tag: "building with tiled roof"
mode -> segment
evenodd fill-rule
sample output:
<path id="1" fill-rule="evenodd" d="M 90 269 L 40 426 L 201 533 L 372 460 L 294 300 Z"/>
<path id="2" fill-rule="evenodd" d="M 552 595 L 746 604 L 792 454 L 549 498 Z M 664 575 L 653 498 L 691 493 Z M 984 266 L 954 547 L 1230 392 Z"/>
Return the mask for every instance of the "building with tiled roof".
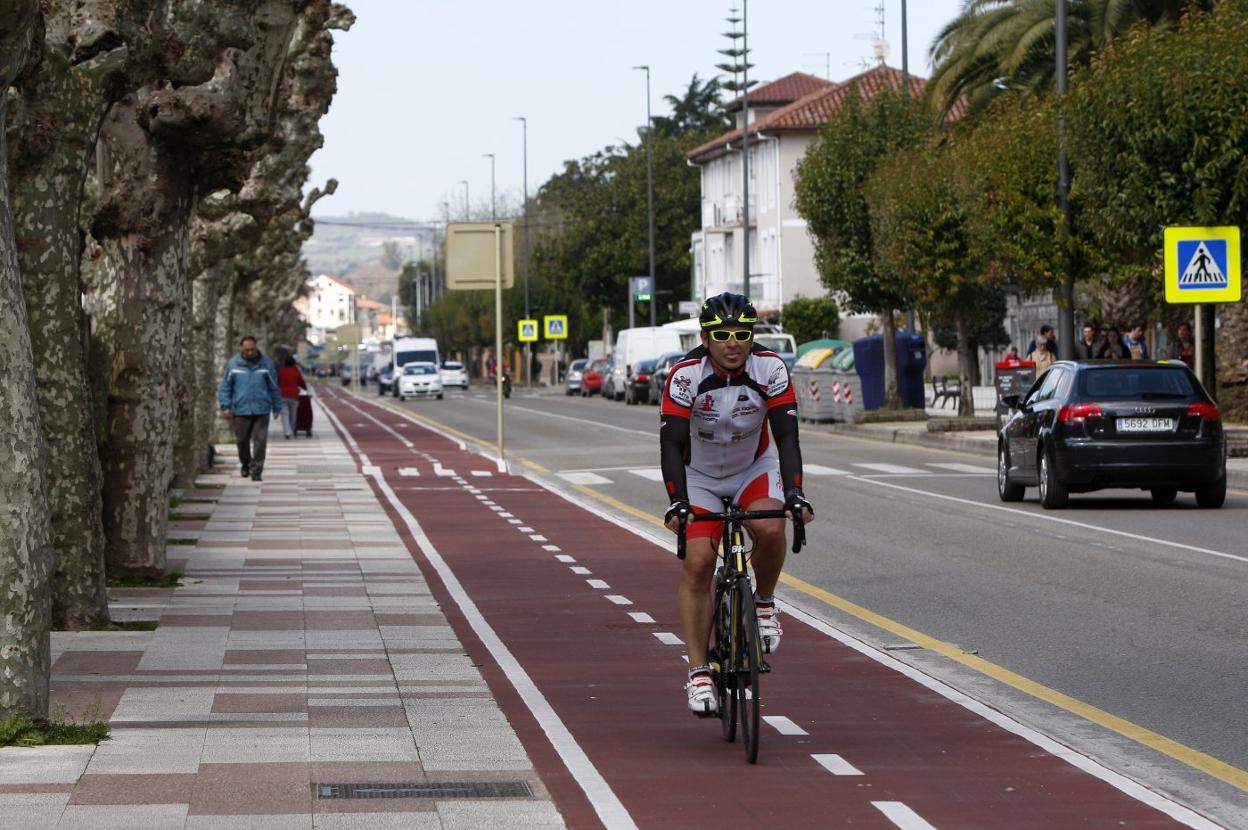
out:
<path id="1" fill-rule="evenodd" d="M 866 101 L 885 90 L 901 90 L 901 71 L 887 66 L 878 66 L 840 83 L 831 83 L 799 72 L 750 92 L 750 157 L 749 220 L 751 295 L 759 309 L 777 310 L 796 296 L 817 297 L 825 294 L 814 260 L 814 249 L 803 220 L 794 209 L 794 176 L 796 167 L 820 129 L 841 108 L 853 89 Z M 694 256 L 694 298 L 699 300 L 723 291 L 743 289 L 741 260 L 744 243 L 741 158 L 742 116 L 738 115 L 737 128 L 687 152 L 688 161 L 701 169 L 702 228 L 691 236 Z M 767 105 L 778 96 L 778 90 L 798 91 L 809 86 L 808 92 L 779 106 Z M 911 91 L 920 95 L 925 80 L 911 76 Z M 757 92 L 763 105 L 755 109 L 754 98 Z"/>
<path id="2" fill-rule="evenodd" d="M 756 118 L 775 108 L 789 104 L 813 92 L 836 85 L 830 81 L 802 72 L 794 72 L 779 79 L 751 88 L 748 97 L 752 116 Z M 742 108 L 742 98 L 737 98 L 725 106 L 726 112 L 740 112 Z"/>

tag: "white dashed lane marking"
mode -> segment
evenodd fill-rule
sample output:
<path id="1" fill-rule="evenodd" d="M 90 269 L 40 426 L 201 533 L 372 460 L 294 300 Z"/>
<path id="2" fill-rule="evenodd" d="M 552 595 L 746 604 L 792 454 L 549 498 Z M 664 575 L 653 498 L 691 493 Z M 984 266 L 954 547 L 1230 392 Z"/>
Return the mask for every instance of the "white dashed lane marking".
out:
<path id="1" fill-rule="evenodd" d="M 683 645 L 683 641 L 678 637 L 676 635 L 669 632 L 653 632 L 654 636 L 662 643 L 666 645 Z"/>
<path id="2" fill-rule="evenodd" d="M 643 612 L 628 612 L 630 617 L 636 622 L 645 624 L 650 623 L 656 623 L 653 617 L 647 613 Z"/>
<path id="3" fill-rule="evenodd" d="M 548 541 L 547 537 L 540 535 L 534 534 L 529 536 L 531 540 L 537 542 L 544 542 Z"/>
<path id="4" fill-rule="evenodd" d="M 606 590 L 610 588 L 609 584 L 605 581 L 600 579 L 589 579 L 585 581 L 590 587 L 601 590 Z"/>
<path id="5" fill-rule="evenodd" d="M 619 595 L 606 595 L 606 599 L 617 605 L 633 605 L 632 601 L 626 597 Z"/>
<path id="6" fill-rule="evenodd" d="M 565 563 L 574 563 L 576 562 L 575 558 L 569 555 L 564 554 L 560 554 L 555 557 L 558 561 Z"/>
<path id="7" fill-rule="evenodd" d="M 603 476 L 590 472 L 575 472 L 571 473 L 559 473 L 559 477 L 573 484 L 593 486 L 595 485 L 612 484 L 611 480 Z"/>
<path id="8" fill-rule="evenodd" d="M 937 830 L 934 826 L 929 823 L 902 802 L 888 801 L 873 801 L 872 806 L 879 810 L 895 825 L 902 830 Z"/>
<path id="9" fill-rule="evenodd" d="M 653 467 L 651 468 L 646 468 L 630 469 L 629 472 L 634 475 L 644 478 L 651 481 L 662 481 L 663 479 L 661 468 Z"/>
<path id="10" fill-rule="evenodd" d="M 561 550 L 559 546 L 551 544 L 543 545 L 543 549 L 548 551 L 557 552 Z"/>
<path id="11" fill-rule="evenodd" d="M 915 468 L 892 464 L 874 463 L 855 463 L 853 466 L 873 471 L 879 473 L 898 475 L 925 475 L 929 474 L 927 471 Z"/>
<path id="12" fill-rule="evenodd" d="M 420 474 L 417 468 L 410 467 L 398 468 L 399 475 L 403 477 L 419 477 Z"/>
<path id="13" fill-rule="evenodd" d="M 783 716 L 763 716 L 763 720 L 773 727 L 782 735 L 805 735 L 810 734 L 803 729 L 788 718 Z"/>
<path id="14" fill-rule="evenodd" d="M 835 476 L 850 475 L 853 474 L 849 471 L 828 467 L 821 465 L 803 463 L 803 474 L 810 476 Z"/>
<path id="15" fill-rule="evenodd" d="M 811 756 L 818 763 L 834 775 L 843 776 L 859 776 L 864 774 L 853 766 L 838 754 L 816 754 Z"/>
<path id="16" fill-rule="evenodd" d="M 536 531 L 531 527 L 523 524 L 517 529 L 523 533 L 533 533 Z"/>
<path id="17" fill-rule="evenodd" d="M 580 575 L 588 575 L 592 573 L 591 569 L 581 566 L 575 566 L 571 568 L 572 573 Z"/>

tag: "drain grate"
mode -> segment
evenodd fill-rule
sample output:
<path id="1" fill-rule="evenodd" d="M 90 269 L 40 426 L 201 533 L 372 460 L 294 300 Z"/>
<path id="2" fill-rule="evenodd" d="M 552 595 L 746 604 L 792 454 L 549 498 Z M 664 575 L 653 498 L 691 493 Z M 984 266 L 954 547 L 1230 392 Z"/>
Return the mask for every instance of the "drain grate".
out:
<path id="1" fill-rule="evenodd" d="M 533 792 L 525 781 L 505 781 L 501 782 L 442 782 L 420 783 L 366 783 L 316 784 L 317 799 L 354 799 L 409 798 L 444 799 L 459 798 L 500 798 L 533 797 Z"/>

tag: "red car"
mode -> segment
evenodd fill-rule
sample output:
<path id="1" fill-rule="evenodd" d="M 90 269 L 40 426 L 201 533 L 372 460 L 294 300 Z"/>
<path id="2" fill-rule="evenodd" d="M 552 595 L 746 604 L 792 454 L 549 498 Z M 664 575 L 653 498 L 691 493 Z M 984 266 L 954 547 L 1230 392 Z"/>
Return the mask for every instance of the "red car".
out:
<path id="1" fill-rule="evenodd" d="M 581 397 L 589 397 L 595 394 L 601 394 L 604 380 L 609 367 L 609 361 L 600 358 L 592 361 L 584 371 L 581 386 Z"/>

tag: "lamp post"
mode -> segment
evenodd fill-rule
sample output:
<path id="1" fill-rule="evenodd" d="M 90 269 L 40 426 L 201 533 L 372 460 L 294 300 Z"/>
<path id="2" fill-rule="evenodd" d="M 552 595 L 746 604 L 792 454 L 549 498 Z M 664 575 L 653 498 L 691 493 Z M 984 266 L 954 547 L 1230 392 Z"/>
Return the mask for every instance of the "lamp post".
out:
<path id="1" fill-rule="evenodd" d="M 743 116 L 742 127 L 743 192 L 742 207 L 743 255 L 743 295 L 750 297 L 750 222 L 749 199 L 749 130 L 750 124 L 748 94 L 749 85 L 748 78 L 749 60 L 748 51 L 748 0 L 742 0 L 742 46 L 743 50 L 742 69 L 742 88 L 741 92 Z"/>
<path id="2" fill-rule="evenodd" d="M 491 221 L 496 221 L 495 183 L 495 155 L 492 153 L 486 153 L 482 156 L 490 159 L 491 173 Z"/>
<path id="3" fill-rule="evenodd" d="M 1056 89 L 1058 105 L 1058 173 L 1059 177 L 1058 198 L 1062 219 L 1063 230 L 1060 236 L 1064 245 L 1068 242 L 1071 231 L 1071 216 L 1068 198 L 1069 188 L 1069 176 L 1068 161 L 1064 139 L 1065 120 L 1063 99 L 1067 90 L 1067 0 L 1056 0 L 1055 39 L 1056 74 Z M 1074 280 L 1071 269 L 1068 255 L 1065 259 L 1066 271 L 1063 275 L 1060 287 L 1061 306 L 1058 316 L 1059 325 L 1060 355 L 1062 359 L 1074 359 Z"/>
<path id="4" fill-rule="evenodd" d="M 470 221 L 469 181 L 460 179 L 458 183 L 464 185 L 465 197 L 465 204 L 464 221 Z"/>
<path id="5" fill-rule="evenodd" d="M 654 218 L 652 132 L 650 82 L 651 78 L 650 67 L 646 65 L 632 67 L 636 70 L 644 70 L 646 75 L 646 96 L 647 118 L 646 124 L 648 233 L 649 273 L 651 283 L 650 318 L 650 327 L 656 326 L 657 282 L 655 259 L 655 231 Z"/>
<path id="6" fill-rule="evenodd" d="M 527 117 L 519 116 L 512 119 L 521 122 L 523 139 L 522 150 L 523 230 L 523 255 L 524 309 L 524 319 L 530 319 L 529 280 L 529 205 L 527 187 Z M 524 374 L 531 388 L 533 379 L 529 362 L 531 345 L 526 342 L 525 347 L 525 359 L 526 363 Z"/>

